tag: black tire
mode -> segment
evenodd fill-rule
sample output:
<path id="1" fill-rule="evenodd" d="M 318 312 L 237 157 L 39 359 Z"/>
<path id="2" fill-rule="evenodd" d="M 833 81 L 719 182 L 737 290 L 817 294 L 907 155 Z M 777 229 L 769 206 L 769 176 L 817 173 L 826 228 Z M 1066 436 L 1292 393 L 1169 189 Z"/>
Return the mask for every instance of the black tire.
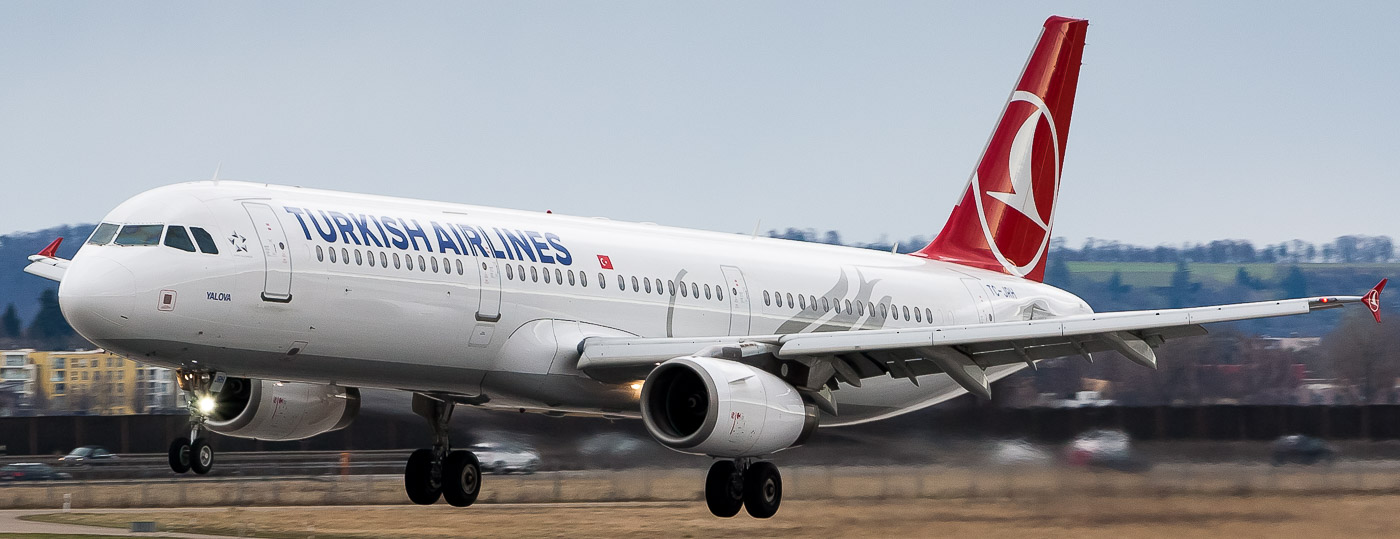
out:
<path id="1" fill-rule="evenodd" d="M 471 451 L 452 451 L 447 458 L 443 467 L 442 496 L 451 505 L 457 507 L 464 507 L 472 505 L 476 500 L 480 492 L 482 477 L 480 466 L 477 457 Z"/>
<path id="2" fill-rule="evenodd" d="M 208 474 L 212 468 L 214 461 L 214 454 L 206 439 L 202 438 L 198 438 L 190 445 L 189 456 L 190 461 L 189 465 L 191 470 L 200 475 Z"/>
<path id="3" fill-rule="evenodd" d="M 729 460 L 719 460 L 712 465 L 707 475 L 705 485 L 705 494 L 707 505 L 712 514 L 718 517 L 727 518 L 735 516 L 743 508 L 744 500 L 743 478 L 738 473 L 734 462 Z"/>
<path id="4" fill-rule="evenodd" d="M 190 441 L 188 438 L 180 437 L 172 441 L 169 447 L 168 454 L 169 465 L 174 473 L 181 474 L 189 471 L 191 467 L 191 462 Z"/>
<path id="5" fill-rule="evenodd" d="M 442 488 L 440 478 L 436 480 L 432 477 L 433 450 L 425 448 L 413 452 L 407 462 L 404 474 L 406 491 L 411 501 L 420 505 L 430 505 L 436 503 L 442 493 Z"/>
<path id="6" fill-rule="evenodd" d="M 744 474 L 744 505 L 748 513 L 755 518 L 765 519 L 773 516 L 778 511 L 782 496 L 782 489 L 781 478 L 776 466 L 770 462 L 760 461 L 750 465 Z"/>

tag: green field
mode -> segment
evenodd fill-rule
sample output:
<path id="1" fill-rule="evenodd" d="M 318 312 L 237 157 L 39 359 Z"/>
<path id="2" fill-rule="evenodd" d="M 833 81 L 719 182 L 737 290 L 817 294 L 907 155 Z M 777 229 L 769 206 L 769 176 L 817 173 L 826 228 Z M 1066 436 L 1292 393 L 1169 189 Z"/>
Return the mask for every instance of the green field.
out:
<path id="1" fill-rule="evenodd" d="M 1124 262 L 1066 262 L 1073 277 L 1099 282 L 1106 282 L 1115 271 L 1121 272 L 1122 284 L 1137 287 L 1167 287 L 1176 268 L 1176 263 Z M 1254 278 L 1267 282 L 1276 282 L 1284 276 L 1292 265 L 1264 263 L 1242 264 L 1189 263 L 1193 281 L 1221 284 L 1230 284 L 1234 282 L 1237 271 L 1242 267 Z M 1400 264 L 1375 263 L 1371 264 L 1298 264 L 1305 273 L 1347 271 L 1359 273 L 1396 273 L 1400 268 Z"/>

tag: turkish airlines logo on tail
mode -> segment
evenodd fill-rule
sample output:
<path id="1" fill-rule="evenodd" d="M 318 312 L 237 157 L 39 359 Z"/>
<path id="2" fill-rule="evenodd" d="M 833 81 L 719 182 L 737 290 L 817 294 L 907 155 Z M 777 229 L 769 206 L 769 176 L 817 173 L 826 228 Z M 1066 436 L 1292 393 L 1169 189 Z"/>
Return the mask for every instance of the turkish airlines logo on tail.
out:
<path id="1" fill-rule="evenodd" d="M 1006 270 L 1013 275 L 1024 276 L 1034 270 L 1044 258 L 1049 245 L 1051 227 L 1060 178 L 1060 142 L 1053 115 L 1041 98 L 1030 92 L 1015 91 L 973 178 L 979 217 L 990 250 Z"/>

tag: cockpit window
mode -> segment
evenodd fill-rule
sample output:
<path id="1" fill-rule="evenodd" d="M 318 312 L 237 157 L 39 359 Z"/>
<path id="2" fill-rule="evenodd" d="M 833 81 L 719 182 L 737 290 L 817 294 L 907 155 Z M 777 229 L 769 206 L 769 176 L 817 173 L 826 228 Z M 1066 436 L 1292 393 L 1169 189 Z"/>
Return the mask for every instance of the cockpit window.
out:
<path id="1" fill-rule="evenodd" d="M 164 226 L 160 225 L 127 225 L 122 227 L 115 240 L 115 245 L 130 246 L 136 246 L 157 245 L 159 244 Z"/>
<path id="2" fill-rule="evenodd" d="M 190 227 L 189 231 L 193 235 L 194 239 L 198 245 L 201 252 L 208 254 L 218 254 L 218 250 L 215 242 L 210 234 L 202 228 L 196 227 Z"/>
<path id="3" fill-rule="evenodd" d="M 195 252 L 195 247 L 184 227 L 180 226 L 169 226 L 164 241 L 164 245 L 184 251 L 189 252 Z"/>
<path id="4" fill-rule="evenodd" d="M 104 245 L 112 241 L 119 228 L 117 224 L 103 223 L 98 226 L 90 237 L 87 243 L 95 245 Z"/>

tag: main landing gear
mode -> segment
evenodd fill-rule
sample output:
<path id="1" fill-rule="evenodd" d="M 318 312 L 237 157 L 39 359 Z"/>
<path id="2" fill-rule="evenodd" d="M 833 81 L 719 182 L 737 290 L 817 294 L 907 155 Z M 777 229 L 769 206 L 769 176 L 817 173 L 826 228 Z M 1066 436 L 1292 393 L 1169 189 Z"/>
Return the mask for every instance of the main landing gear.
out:
<path id="1" fill-rule="evenodd" d="M 226 377 L 222 373 L 202 371 L 198 372 L 179 369 L 177 373 L 178 382 L 186 397 L 186 403 L 190 416 L 190 433 L 188 437 L 179 437 L 171 442 L 168 452 L 169 465 L 174 472 L 180 474 L 190 471 L 203 475 L 209 473 L 213 466 L 214 453 L 205 436 L 205 422 L 214 410 L 215 404 L 214 396 L 222 390 Z"/>
<path id="2" fill-rule="evenodd" d="M 780 506 L 782 495 L 782 481 L 776 465 L 766 461 L 753 461 L 749 459 L 717 460 L 707 474 L 705 492 L 707 505 L 714 515 L 720 517 L 734 517 L 742 507 L 753 517 L 766 519 L 773 516 Z"/>
<path id="3" fill-rule="evenodd" d="M 460 507 L 470 506 L 475 502 L 480 492 L 481 476 L 480 467 L 477 457 L 470 451 L 450 449 L 448 425 L 454 406 L 452 402 L 439 400 L 420 394 L 414 394 L 412 407 L 415 413 L 427 419 L 433 428 L 433 447 L 415 450 L 411 455 L 406 465 L 404 475 L 406 493 L 415 504 L 432 505 L 441 497 L 453 506 Z"/>

